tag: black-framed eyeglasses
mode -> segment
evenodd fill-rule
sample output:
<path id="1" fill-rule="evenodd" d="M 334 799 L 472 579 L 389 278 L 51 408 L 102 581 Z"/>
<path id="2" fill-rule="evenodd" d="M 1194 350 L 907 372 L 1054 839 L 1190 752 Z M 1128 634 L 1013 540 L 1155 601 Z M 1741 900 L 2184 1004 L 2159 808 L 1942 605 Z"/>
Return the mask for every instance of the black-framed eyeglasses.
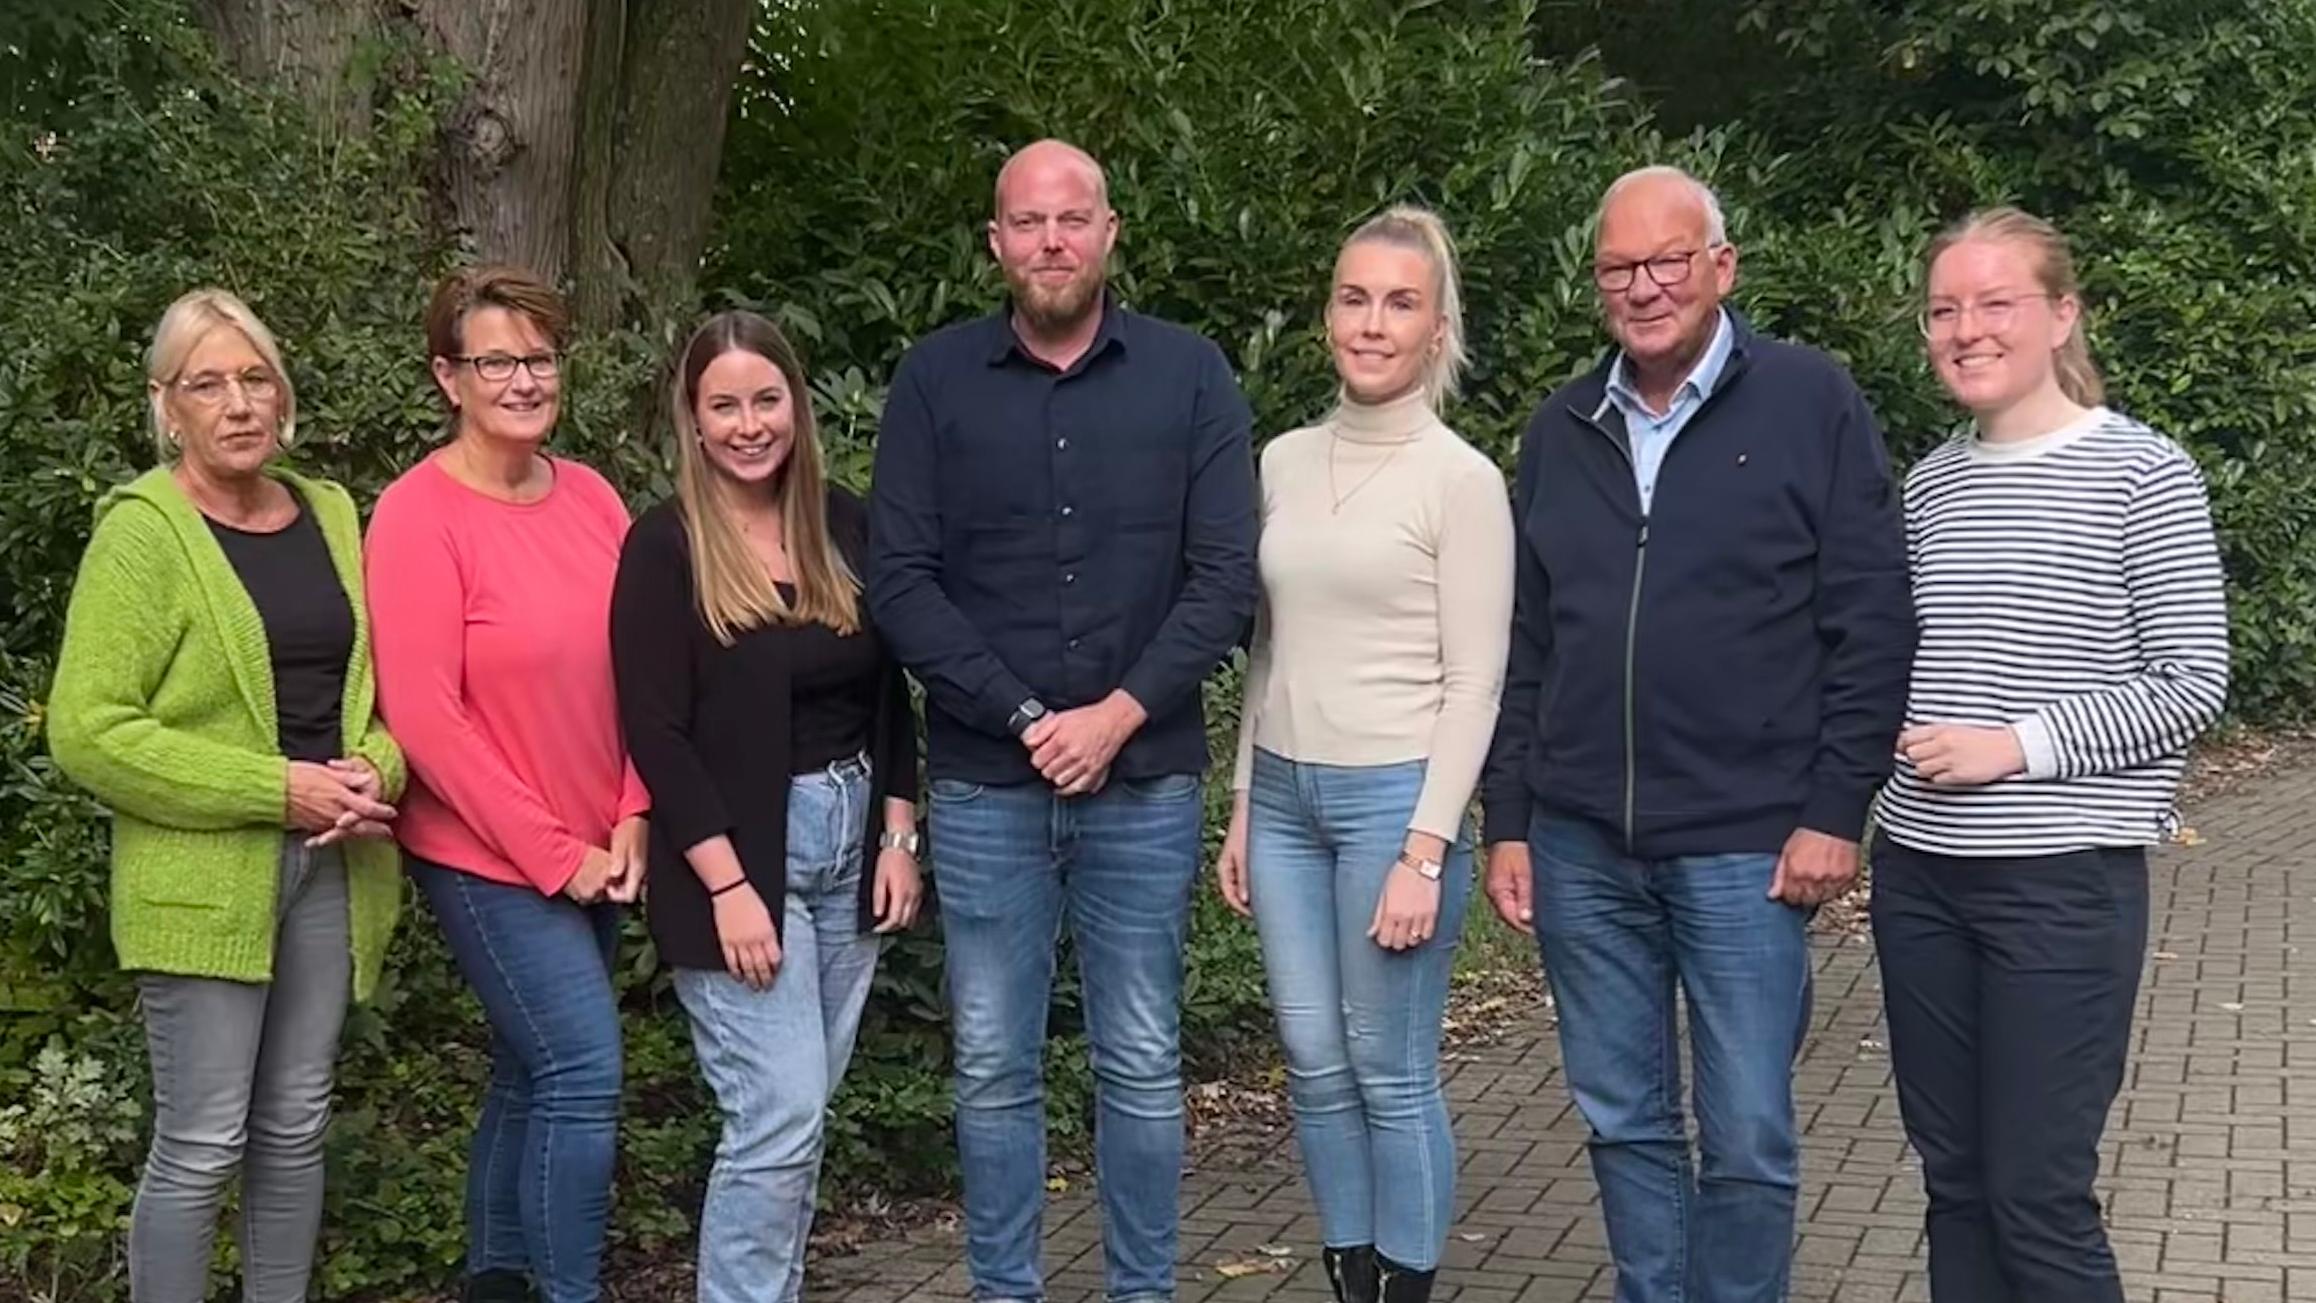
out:
<path id="1" fill-rule="evenodd" d="M 501 353 L 489 353 L 478 355 L 452 355 L 451 361 L 472 366 L 478 376 L 486 382 L 503 383 L 511 380 L 519 367 L 527 371 L 537 381 L 551 381 L 559 376 L 560 356 L 553 352 L 539 352 L 520 356 Z"/>
<path id="2" fill-rule="evenodd" d="M 1605 292 L 1620 293 L 1630 289 L 1639 273 L 1644 269 L 1651 282 L 1661 288 L 1670 288 L 1686 282 L 1692 274 L 1696 257 L 1723 246 L 1719 241 L 1692 250 L 1661 254 L 1649 258 L 1614 264 L 1596 264 L 1593 275 L 1598 288 Z"/>

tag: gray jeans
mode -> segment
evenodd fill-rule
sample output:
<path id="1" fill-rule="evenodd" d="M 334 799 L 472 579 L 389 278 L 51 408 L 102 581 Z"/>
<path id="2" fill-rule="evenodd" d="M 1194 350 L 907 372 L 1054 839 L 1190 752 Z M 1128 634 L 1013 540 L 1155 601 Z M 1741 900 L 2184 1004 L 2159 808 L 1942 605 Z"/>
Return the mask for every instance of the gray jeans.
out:
<path id="1" fill-rule="evenodd" d="M 324 1190 L 323 1150 L 337 1050 L 352 980 L 347 891 L 342 854 L 335 847 L 309 851 L 300 832 L 283 838 L 273 981 L 262 984 L 154 973 L 138 977 L 154 1085 L 155 1132 L 136 1198 L 129 1235 L 130 1292 L 135 1303 L 203 1303 L 217 1216 L 233 1174 L 242 1173 L 240 1249 L 245 1303 L 303 1303 L 314 1258 Z"/>

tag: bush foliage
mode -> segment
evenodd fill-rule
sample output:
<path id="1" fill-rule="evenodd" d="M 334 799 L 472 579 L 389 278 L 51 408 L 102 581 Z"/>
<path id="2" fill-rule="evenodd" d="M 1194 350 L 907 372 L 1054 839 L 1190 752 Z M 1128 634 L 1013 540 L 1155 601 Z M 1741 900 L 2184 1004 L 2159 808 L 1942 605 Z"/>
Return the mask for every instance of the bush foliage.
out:
<path id="1" fill-rule="evenodd" d="M 1829 348 L 1856 370 L 1907 458 L 1951 425 L 1911 330 L 1916 250 L 1936 224 L 1976 203 L 2021 199 L 2077 236 L 2117 404 L 2186 440 L 2211 476 L 2234 587 L 2241 713 L 2263 721 L 2305 716 L 2316 697 L 2316 562 L 2301 541 L 2316 455 L 2316 2 L 2272 0 L 2220 19 L 2182 0 L 1916 0 L 1875 6 L 1687 1 L 1683 22 L 1636 32 L 1628 5 L 1359 0 L 832 0 L 766 8 L 734 111 L 707 279 L 710 301 L 761 304 L 804 343 L 835 473 L 862 484 L 886 376 L 909 341 L 999 298 L 980 230 L 1003 153 L 1039 134 L 1072 137 L 1105 159 L 1124 226 L 1115 284 L 1134 305 L 1205 331 L 1234 359 L 1264 435 L 1317 415 L 1333 389 L 1318 322 L 1328 266 L 1341 234 L 1383 204 L 1408 197 L 1439 207 L 1459 237 L 1475 363 L 1453 422 L 1503 460 L 1538 396 L 1600 355 L 1587 275 L 1590 206 L 1610 176 L 1643 160 L 1681 161 L 1716 181 L 1744 254 L 1740 302 L 1765 328 Z M 427 169 L 455 73 L 388 50 L 381 111 L 359 139 L 323 141 L 285 102 L 224 72 L 176 0 L 52 0 L 25 34 L 0 43 L 0 583 L 0 1297 L 120 1298 L 119 1238 L 139 1154 L 145 1071 L 131 993 L 105 943 L 102 810 L 54 773 L 41 748 L 41 712 L 64 605 L 96 495 L 149 463 L 139 352 L 162 306 L 191 284 L 239 290 L 281 334 L 304 411 L 296 461 L 370 495 L 440 436 L 417 324 L 427 285 L 449 257 L 428 228 Z M 479 1017 L 422 912 L 398 936 L 386 989 L 347 1029 L 321 1297 L 410 1297 L 456 1269 L 463 1136 L 485 1067 Z M 935 1186 L 949 1175 L 947 1060 L 936 923 L 889 949 L 831 1134 L 832 1189 Z M 629 1253 L 685 1244 L 715 1127 L 663 978 L 639 933 L 624 953 L 631 1085 L 616 1232 Z M 581 341 L 558 449 L 603 467 L 640 503 L 666 491 L 663 452 L 630 426 L 668 343 L 668 331 Z M 1254 938 L 1201 894 L 1185 1025 L 1195 1055 L 1263 1024 Z M 1090 1090 L 1070 980 L 1056 996 L 1049 1109 L 1062 1145 L 1083 1139 Z M 1236 721 L 1235 678 L 1226 670 L 1208 689 L 1218 741 Z"/>

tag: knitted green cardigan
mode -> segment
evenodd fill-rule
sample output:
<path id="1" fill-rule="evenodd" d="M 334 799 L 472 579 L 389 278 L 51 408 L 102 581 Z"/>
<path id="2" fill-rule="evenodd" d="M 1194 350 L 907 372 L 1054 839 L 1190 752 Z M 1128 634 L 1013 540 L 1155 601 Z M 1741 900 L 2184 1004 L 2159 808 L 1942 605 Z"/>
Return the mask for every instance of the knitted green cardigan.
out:
<path id="1" fill-rule="evenodd" d="M 287 762 L 279 750 L 271 659 L 260 613 L 204 520 L 164 466 L 104 496 L 73 593 L 47 717 L 50 752 L 64 772 L 113 807 L 112 940 L 124 968 L 252 982 L 270 981 L 287 791 Z M 356 620 L 342 706 L 346 753 L 366 758 L 383 777 L 389 800 L 399 797 L 406 775 L 403 757 L 376 717 L 369 631 L 362 586 L 359 521 L 350 495 L 334 484 L 274 468 L 268 472 L 298 490 L 314 513 Z M 355 999 L 369 998 L 400 903 L 398 852 L 388 840 L 345 842 Z"/>

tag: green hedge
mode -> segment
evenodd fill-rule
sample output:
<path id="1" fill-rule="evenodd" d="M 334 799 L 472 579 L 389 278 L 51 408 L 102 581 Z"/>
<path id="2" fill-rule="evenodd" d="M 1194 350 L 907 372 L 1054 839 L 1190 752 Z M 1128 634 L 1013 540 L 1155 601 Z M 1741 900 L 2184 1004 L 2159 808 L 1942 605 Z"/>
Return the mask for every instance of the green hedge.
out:
<path id="1" fill-rule="evenodd" d="M 1535 399 L 1601 350 L 1586 274 L 1590 205 L 1610 176 L 1643 160 L 1683 161 L 1718 182 L 1744 253 L 1740 301 L 1767 328 L 1832 349 L 1855 369 L 1906 453 L 1951 425 L 1909 325 L 1916 249 L 1938 221 L 1974 203 L 2015 196 L 2050 211 L 2080 239 L 2118 404 L 2187 439 L 2211 475 L 2235 588 L 2240 710 L 2255 720 L 2301 717 L 2316 700 L 2316 563 L 2300 540 L 2316 484 L 2316 172 L 2309 0 L 2269 3 L 2217 24 L 2160 3 L 2118 28 L 2113 6 L 2058 0 L 1842 7 L 1691 2 L 1686 47 L 1629 40 L 1619 4 L 1358 0 L 827 0 L 766 9 L 735 111 L 704 304 L 759 303 L 805 343 L 836 473 L 863 482 L 885 377 L 910 340 L 998 298 L 980 230 L 998 160 L 1032 135 L 1066 134 L 1106 159 L 1124 226 L 1116 283 L 1136 305 L 1206 331 L 1237 363 L 1264 434 L 1309 420 L 1333 387 L 1318 324 L 1326 272 L 1339 237 L 1384 202 L 1416 197 L 1445 212 L 1463 247 L 1475 364 L 1454 422 L 1503 459 Z M 48 766 L 39 721 L 63 608 L 95 496 L 148 463 L 138 353 L 162 306 L 189 284 L 223 282 L 245 294 L 283 337 L 305 409 L 298 461 L 371 494 L 439 437 L 417 323 L 427 284 L 453 254 L 430 239 L 423 191 L 445 75 L 387 50 L 389 100 L 363 138 L 323 145 L 289 107 L 223 73 L 175 0 L 58 1 L 59 20 L 25 43 L 0 42 L 0 611 L 0 1297 L 120 1298 L 119 1235 L 141 1146 L 144 1062 L 130 994 L 104 942 L 103 813 Z M 479 1018 L 428 922 L 416 912 L 397 940 L 386 990 L 348 1029 L 321 1296 L 401 1298 L 447 1279 L 459 1251 L 461 1147 L 485 1068 Z M 935 926 L 888 950 L 832 1135 L 833 1186 L 935 1187 L 949 1177 L 947 1061 Z M 713 1129 L 677 1012 L 640 934 L 623 954 L 631 1085 L 615 1229 L 623 1253 L 673 1252 L 687 1241 Z M 558 449 L 602 466 L 640 502 L 665 493 L 664 461 L 627 426 L 669 336 L 583 340 Z M 1202 893 L 1191 958 L 1187 1039 L 1210 1061 L 1265 1021 L 1253 937 Z M 1089 1090 L 1074 989 L 1056 998 L 1050 1110 L 1061 1145 L 1084 1143 Z M 1236 721 L 1235 676 L 1208 689 L 1218 740 Z"/>

